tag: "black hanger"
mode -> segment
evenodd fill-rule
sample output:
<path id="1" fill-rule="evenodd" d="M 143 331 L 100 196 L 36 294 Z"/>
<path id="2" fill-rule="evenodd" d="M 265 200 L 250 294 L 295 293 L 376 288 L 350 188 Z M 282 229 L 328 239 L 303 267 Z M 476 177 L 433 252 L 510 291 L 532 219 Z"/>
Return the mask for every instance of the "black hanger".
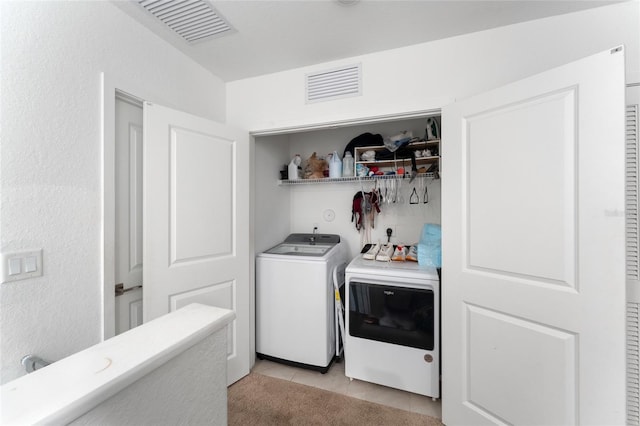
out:
<path id="1" fill-rule="evenodd" d="M 416 191 L 416 189 L 414 186 L 410 198 L 410 204 L 418 204 L 419 202 L 419 197 Z"/>

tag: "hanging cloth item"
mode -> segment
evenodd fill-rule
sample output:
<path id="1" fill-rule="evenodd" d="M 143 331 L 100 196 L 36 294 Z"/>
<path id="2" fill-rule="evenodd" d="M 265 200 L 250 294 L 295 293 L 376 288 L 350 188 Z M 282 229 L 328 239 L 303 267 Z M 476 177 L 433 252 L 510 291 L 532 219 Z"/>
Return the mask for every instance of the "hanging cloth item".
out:
<path id="1" fill-rule="evenodd" d="M 352 203 L 352 214 L 351 223 L 355 222 L 355 226 L 358 231 L 362 228 L 363 212 L 362 203 L 363 197 L 363 193 L 359 191 L 354 195 Z"/>
<path id="2" fill-rule="evenodd" d="M 375 189 L 370 192 L 359 191 L 354 195 L 352 203 L 352 216 L 351 221 L 355 223 L 355 227 L 359 232 L 363 227 L 363 221 L 365 214 L 373 229 L 374 223 L 374 214 L 380 212 L 381 195 L 377 189 Z"/>
<path id="3" fill-rule="evenodd" d="M 376 186 L 369 194 L 368 201 L 371 205 L 373 207 L 369 209 L 370 226 L 373 230 L 375 219 L 375 214 L 381 212 L 380 207 L 381 200 L 381 196 L 379 191 Z"/>

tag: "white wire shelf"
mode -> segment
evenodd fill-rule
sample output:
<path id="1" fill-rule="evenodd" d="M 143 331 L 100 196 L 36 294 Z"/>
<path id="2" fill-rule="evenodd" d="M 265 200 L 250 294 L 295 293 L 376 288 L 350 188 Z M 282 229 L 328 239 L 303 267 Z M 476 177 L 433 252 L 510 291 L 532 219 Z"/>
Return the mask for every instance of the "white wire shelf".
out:
<path id="1" fill-rule="evenodd" d="M 381 180 L 403 179 L 408 180 L 412 177 L 408 175 L 401 176 L 397 175 L 377 175 L 379 176 L 363 177 L 349 177 L 333 178 L 311 179 L 283 180 L 278 180 L 278 185 L 282 186 L 297 185 L 319 184 L 342 183 L 363 182 Z M 416 175 L 416 178 L 426 178 L 439 179 L 439 173 L 433 173 L 420 173 Z"/>

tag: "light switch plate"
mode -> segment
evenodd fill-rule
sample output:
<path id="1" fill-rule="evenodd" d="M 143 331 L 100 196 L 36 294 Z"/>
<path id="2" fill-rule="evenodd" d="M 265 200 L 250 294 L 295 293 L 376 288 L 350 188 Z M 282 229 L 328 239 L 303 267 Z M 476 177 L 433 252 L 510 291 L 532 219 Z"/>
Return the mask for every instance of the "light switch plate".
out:
<path id="1" fill-rule="evenodd" d="M 33 255 L 29 255 L 25 257 L 24 271 L 28 273 L 37 271 L 38 269 L 38 256 Z"/>
<path id="2" fill-rule="evenodd" d="M 12 257 L 14 258 L 9 258 L 7 263 L 9 269 L 8 274 L 11 276 L 17 275 L 21 273 L 22 271 L 22 262 L 21 258 L 17 257 Z"/>
<path id="3" fill-rule="evenodd" d="M 43 275 L 42 249 L 26 251 L 20 251 L 0 254 L 0 266 L 2 283 L 6 283 L 21 280 L 37 277 Z"/>

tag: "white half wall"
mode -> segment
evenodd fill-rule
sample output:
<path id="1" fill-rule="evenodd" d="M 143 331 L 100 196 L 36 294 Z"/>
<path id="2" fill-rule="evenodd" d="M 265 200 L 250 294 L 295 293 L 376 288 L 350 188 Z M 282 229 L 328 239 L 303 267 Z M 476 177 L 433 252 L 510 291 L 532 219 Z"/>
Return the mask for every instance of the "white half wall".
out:
<path id="1" fill-rule="evenodd" d="M 639 2 L 635 0 L 580 12 L 557 16 L 417 45 L 316 65 L 228 83 L 227 88 L 227 121 L 231 124 L 254 131 L 300 126 L 438 108 L 454 100 L 475 94 L 622 44 L 626 46 L 627 82 L 640 81 L 640 13 Z M 362 63 L 362 96 L 309 104 L 305 104 L 304 81 L 306 73 L 330 69 L 356 63 Z"/>
<path id="2" fill-rule="evenodd" d="M 7 252 L 36 248 L 43 248 L 43 277 L 0 285 L 0 340 L 2 368 L 0 378 L 3 383 L 25 374 L 19 361 L 23 355 L 34 353 L 50 361 L 55 361 L 101 341 L 102 302 L 101 294 L 101 72 L 132 82 L 154 96 L 151 101 L 218 121 L 225 121 L 225 87 L 223 82 L 130 18 L 108 1 L 73 2 L 40 2 L 4 1 L 0 4 L 2 151 L 0 178 L 1 197 L 0 250 Z"/>
<path id="3" fill-rule="evenodd" d="M 140 425 L 198 424 L 225 425 L 227 418 L 227 365 L 226 361 L 227 325 L 235 319 L 235 313 L 230 310 L 199 304 L 191 304 L 63 359 L 48 366 L 0 386 L 0 401 L 2 408 L 0 423 L 4 425 L 31 425 L 35 424 Z"/>

